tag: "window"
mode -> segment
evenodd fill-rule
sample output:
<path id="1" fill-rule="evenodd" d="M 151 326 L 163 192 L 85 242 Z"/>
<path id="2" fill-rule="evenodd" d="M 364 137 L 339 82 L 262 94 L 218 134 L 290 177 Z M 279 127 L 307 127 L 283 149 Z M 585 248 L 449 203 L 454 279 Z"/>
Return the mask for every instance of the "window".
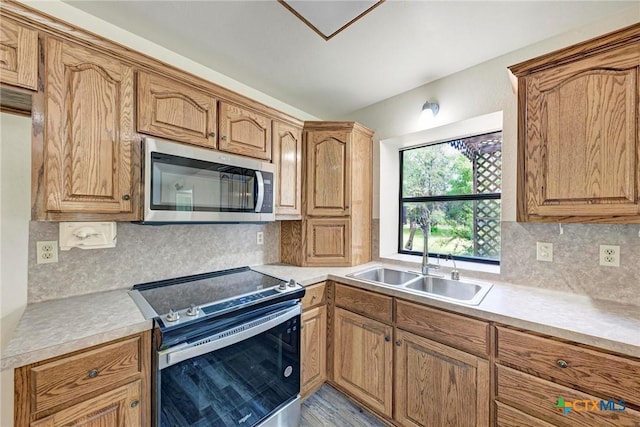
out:
<path id="1" fill-rule="evenodd" d="M 455 259 L 500 264 L 501 159 L 502 132 L 498 131 L 400 151 L 400 215 L 399 252 L 407 254 L 421 254 L 424 249 L 424 229 L 427 223 L 431 224 L 428 248 L 430 256 L 445 256 L 451 253 Z"/>

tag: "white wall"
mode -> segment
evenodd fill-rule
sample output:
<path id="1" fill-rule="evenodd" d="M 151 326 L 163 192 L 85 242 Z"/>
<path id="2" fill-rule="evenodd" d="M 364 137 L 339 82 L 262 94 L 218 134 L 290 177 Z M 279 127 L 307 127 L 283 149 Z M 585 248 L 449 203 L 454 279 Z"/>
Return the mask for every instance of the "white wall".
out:
<path id="1" fill-rule="evenodd" d="M 30 210 L 30 176 L 31 118 L 0 113 L 0 285 L 0 353 L 7 344 L 15 327 L 21 316 L 27 301 L 27 262 Z M 0 373 L 0 425 L 5 427 L 13 425 L 13 370 Z"/>
<path id="2" fill-rule="evenodd" d="M 517 121 L 517 97 L 513 92 L 508 76 L 507 67 L 514 64 L 635 23 L 640 20 L 640 4 L 613 16 L 505 55 L 388 99 L 348 115 L 345 119 L 358 121 L 374 130 L 376 140 L 392 138 L 416 132 L 422 129 L 419 119 L 422 104 L 427 100 L 439 102 L 441 111 L 433 121 L 431 127 L 444 125 L 499 111 L 503 111 L 503 217 L 503 221 L 514 221 L 516 213 L 515 202 L 516 171 Z M 374 219 L 379 217 L 380 178 L 386 179 L 385 174 L 397 174 L 396 170 L 380 170 L 379 145 L 374 151 Z"/>

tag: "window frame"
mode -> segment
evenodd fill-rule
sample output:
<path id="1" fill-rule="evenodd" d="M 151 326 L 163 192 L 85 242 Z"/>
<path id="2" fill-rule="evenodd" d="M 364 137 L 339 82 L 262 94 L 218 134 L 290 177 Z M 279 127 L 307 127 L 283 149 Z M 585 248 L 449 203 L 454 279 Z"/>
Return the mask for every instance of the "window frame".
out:
<path id="1" fill-rule="evenodd" d="M 398 151 L 399 157 L 399 195 L 398 218 L 398 245 L 397 249 L 399 254 L 414 255 L 421 256 L 422 252 L 411 250 L 407 250 L 403 248 L 403 209 L 404 203 L 438 202 L 457 201 L 499 200 L 501 200 L 502 193 L 486 193 L 476 194 L 454 195 L 423 196 L 415 197 L 403 197 L 403 192 L 404 152 L 415 149 L 449 143 L 461 138 L 453 138 L 455 139 L 446 140 L 403 148 Z M 454 260 L 485 264 L 500 265 L 500 259 L 496 260 L 471 256 L 451 255 Z M 442 256 L 438 253 L 429 252 L 427 255 L 434 258 Z M 499 209 L 502 216 L 502 204 Z M 500 178 L 502 181 L 502 170 Z M 484 133 L 480 133 L 476 135 L 481 135 Z"/>

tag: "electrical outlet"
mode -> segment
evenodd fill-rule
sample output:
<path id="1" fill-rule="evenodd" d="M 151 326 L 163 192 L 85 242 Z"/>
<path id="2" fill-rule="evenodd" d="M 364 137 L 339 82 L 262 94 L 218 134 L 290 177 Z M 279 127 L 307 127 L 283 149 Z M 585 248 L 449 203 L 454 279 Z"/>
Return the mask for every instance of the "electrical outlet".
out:
<path id="1" fill-rule="evenodd" d="M 620 246 L 616 245 L 600 245 L 600 260 L 599 264 L 602 266 L 620 267 Z"/>
<path id="2" fill-rule="evenodd" d="M 537 242 L 537 261 L 553 262 L 553 244 L 545 242 Z"/>
<path id="3" fill-rule="evenodd" d="M 58 262 L 58 241 L 36 241 L 37 251 L 37 264 L 54 263 Z"/>
<path id="4" fill-rule="evenodd" d="M 257 244 L 259 245 L 263 245 L 264 241 L 264 233 L 262 232 L 257 232 Z"/>

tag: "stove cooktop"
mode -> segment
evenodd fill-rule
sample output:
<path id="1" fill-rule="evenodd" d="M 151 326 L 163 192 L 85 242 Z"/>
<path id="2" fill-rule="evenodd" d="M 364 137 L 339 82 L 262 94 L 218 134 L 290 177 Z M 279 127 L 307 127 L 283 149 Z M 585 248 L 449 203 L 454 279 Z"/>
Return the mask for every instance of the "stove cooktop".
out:
<path id="1" fill-rule="evenodd" d="M 138 284 L 134 286 L 130 294 L 143 313 L 146 318 L 160 319 L 167 326 L 176 326 L 212 315 L 230 311 L 275 298 L 284 294 L 302 289 L 300 285 L 257 272 L 247 267 L 200 274 L 153 282 Z"/>

